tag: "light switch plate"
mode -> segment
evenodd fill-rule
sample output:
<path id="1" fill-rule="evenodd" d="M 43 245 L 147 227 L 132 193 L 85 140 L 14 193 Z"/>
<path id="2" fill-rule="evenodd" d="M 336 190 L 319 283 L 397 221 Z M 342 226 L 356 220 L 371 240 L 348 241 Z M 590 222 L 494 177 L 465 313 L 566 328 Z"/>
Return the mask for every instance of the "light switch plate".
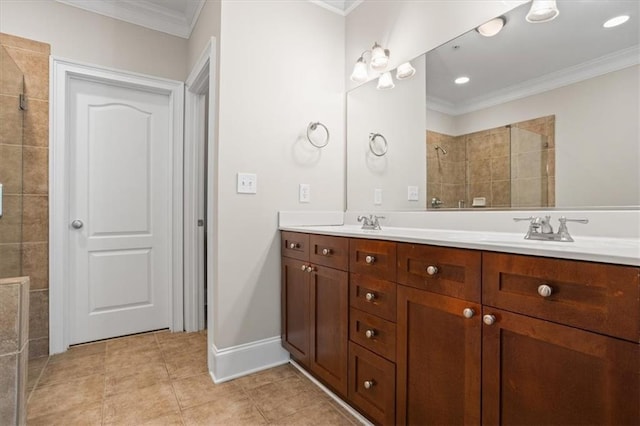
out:
<path id="1" fill-rule="evenodd" d="M 237 173 L 237 193 L 252 194 L 257 193 L 257 175 L 250 173 Z"/>
<path id="2" fill-rule="evenodd" d="M 419 190 L 418 186 L 408 186 L 408 201 L 418 201 L 419 199 Z"/>
<path id="3" fill-rule="evenodd" d="M 374 205 L 381 205 L 382 203 L 382 189 L 378 188 L 377 187 L 374 191 Z"/>
<path id="4" fill-rule="evenodd" d="M 304 203 L 309 203 L 310 201 L 310 184 L 300 184 L 299 187 L 299 202 Z"/>

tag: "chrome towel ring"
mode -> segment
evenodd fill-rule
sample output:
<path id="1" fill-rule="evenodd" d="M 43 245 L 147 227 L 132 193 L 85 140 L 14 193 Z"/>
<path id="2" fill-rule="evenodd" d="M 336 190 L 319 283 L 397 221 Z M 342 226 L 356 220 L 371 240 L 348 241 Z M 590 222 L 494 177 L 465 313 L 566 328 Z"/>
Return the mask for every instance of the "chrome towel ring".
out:
<path id="1" fill-rule="evenodd" d="M 369 138 L 369 146 L 370 150 L 374 155 L 379 157 L 384 156 L 387 152 L 388 148 L 388 144 L 386 138 L 382 134 L 376 133 L 370 133 Z M 378 147 L 376 141 L 379 137 L 382 141 L 382 145 Z"/>
<path id="2" fill-rule="evenodd" d="M 321 148 L 325 147 L 328 143 L 330 138 L 330 134 L 328 129 L 325 125 L 320 122 L 310 122 L 307 128 L 307 138 L 310 143 L 317 148 Z M 322 127 L 325 131 L 326 135 L 324 142 L 319 144 L 313 141 L 311 137 L 311 132 L 316 131 L 318 127 Z"/>

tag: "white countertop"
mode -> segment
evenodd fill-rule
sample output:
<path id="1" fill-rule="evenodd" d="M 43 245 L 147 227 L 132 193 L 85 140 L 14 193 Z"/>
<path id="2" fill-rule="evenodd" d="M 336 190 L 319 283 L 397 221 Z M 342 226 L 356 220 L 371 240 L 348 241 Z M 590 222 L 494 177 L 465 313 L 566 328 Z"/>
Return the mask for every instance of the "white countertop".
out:
<path id="1" fill-rule="evenodd" d="M 640 239 L 634 238 L 615 238 L 574 236 L 575 242 L 565 242 L 524 240 L 524 233 L 466 231 L 438 229 L 410 228 L 383 226 L 383 230 L 362 230 L 360 225 L 324 225 L 322 226 L 281 226 L 280 230 L 327 235 L 384 240 L 435 245 L 440 246 L 482 250 L 568 259 L 591 261 L 627 265 L 640 266 Z"/>

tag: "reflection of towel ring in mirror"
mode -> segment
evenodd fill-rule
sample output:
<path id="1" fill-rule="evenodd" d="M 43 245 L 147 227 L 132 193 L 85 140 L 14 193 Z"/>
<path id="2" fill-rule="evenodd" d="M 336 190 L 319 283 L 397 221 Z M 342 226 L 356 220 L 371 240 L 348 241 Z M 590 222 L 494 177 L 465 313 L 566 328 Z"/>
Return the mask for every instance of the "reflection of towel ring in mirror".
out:
<path id="1" fill-rule="evenodd" d="M 376 133 L 370 133 L 369 140 L 369 146 L 370 150 L 374 155 L 379 157 L 383 156 L 387 153 L 388 145 L 386 138 L 382 134 Z M 376 146 L 376 141 L 377 137 L 381 139 L 383 143 L 381 149 L 376 149 L 375 144 Z"/>
<path id="2" fill-rule="evenodd" d="M 314 146 L 318 148 L 322 148 L 326 146 L 328 144 L 330 136 L 328 128 L 323 124 L 319 122 L 310 122 L 307 128 L 307 138 L 310 143 Z M 318 126 L 322 127 L 326 133 L 326 137 L 323 143 L 319 144 L 316 143 L 312 140 L 311 136 L 311 132 L 317 130 Z"/>

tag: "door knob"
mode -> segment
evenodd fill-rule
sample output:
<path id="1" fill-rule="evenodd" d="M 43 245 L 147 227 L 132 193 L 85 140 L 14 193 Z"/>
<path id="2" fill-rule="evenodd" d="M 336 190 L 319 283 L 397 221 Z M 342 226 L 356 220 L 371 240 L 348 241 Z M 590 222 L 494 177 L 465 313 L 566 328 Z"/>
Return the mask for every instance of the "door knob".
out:
<path id="1" fill-rule="evenodd" d="M 77 229 L 79 229 L 83 227 L 83 223 L 81 220 L 75 219 L 77 220 L 73 220 L 71 223 L 72 228 Z"/>

